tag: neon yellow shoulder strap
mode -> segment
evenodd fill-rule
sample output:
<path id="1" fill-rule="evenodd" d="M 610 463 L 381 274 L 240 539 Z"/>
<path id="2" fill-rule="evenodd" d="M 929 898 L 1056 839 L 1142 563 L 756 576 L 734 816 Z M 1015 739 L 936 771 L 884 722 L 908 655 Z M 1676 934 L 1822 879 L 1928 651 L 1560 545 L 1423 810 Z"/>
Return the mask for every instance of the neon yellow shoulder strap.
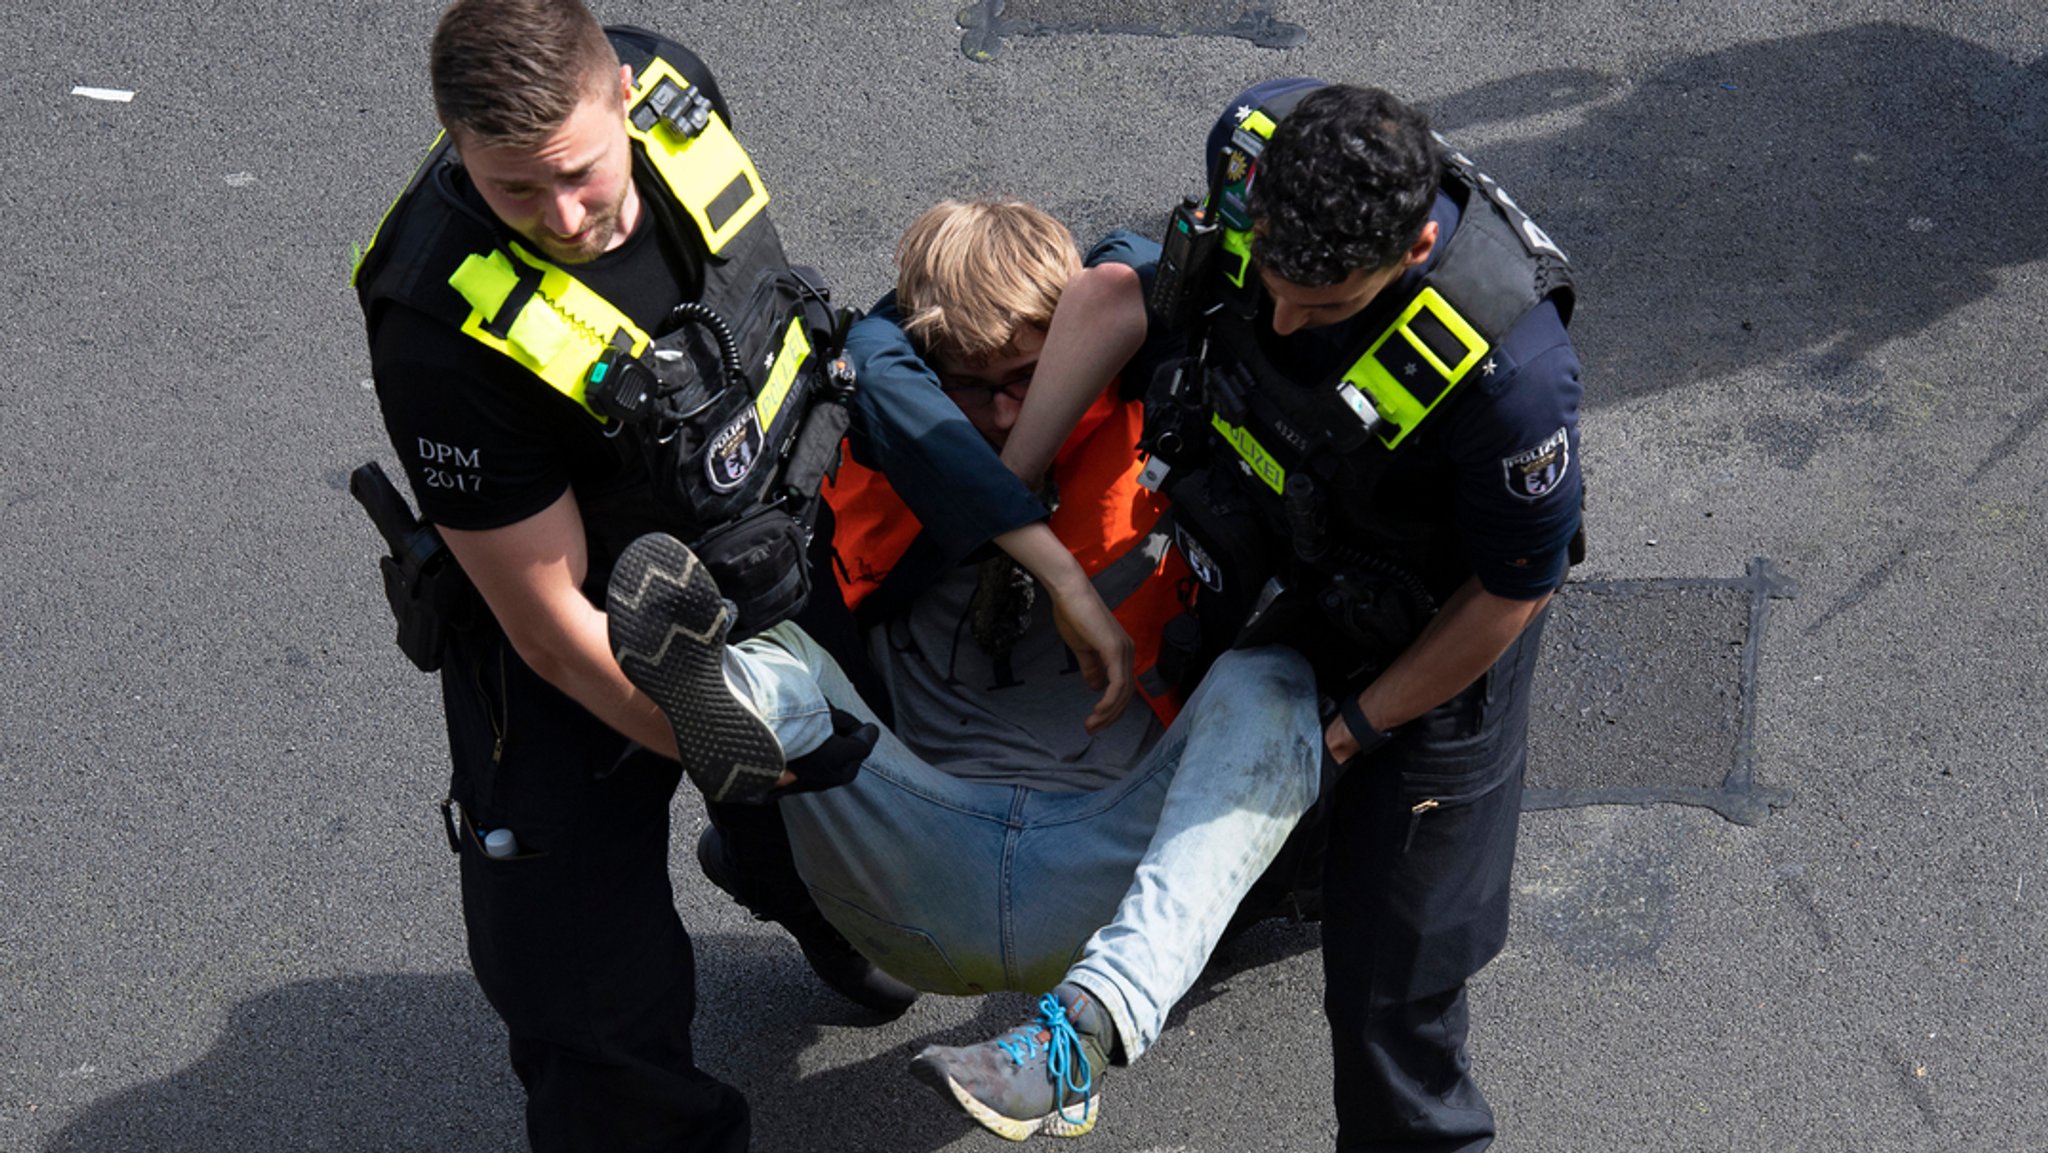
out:
<path id="1" fill-rule="evenodd" d="M 715 256 L 767 205 L 769 198 L 751 159 L 724 121 L 682 75 L 661 58 L 655 57 L 636 80 L 627 118 L 627 133 L 642 145 L 645 154 L 678 203 L 699 227 L 708 250 Z"/>
<path id="2" fill-rule="evenodd" d="M 1347 370 L 1337 384 L 1338 398 L 1391 449 L 1401 443 L 1480 362 L 1492 346 L 1437 289 L 1425 287 Z M 1232 137 L 1233 156 L 1223 174 L 1223 200 L 1233 192 L 1241 205 L 1250 166 L 1270 140 L 1278 124 L 1263 111 L 1254 109 L 1240 121 Z M 1234 287 L 1245 288 L 1251 261 L 1250 221 L 1235 221 L 1228 211 L 1223 212 L 1224 275 Z M 1247 434 L 1235 429 L 1225 433 L 1255 471 L 1272 483 L 1271 455 L 1251 441 L 1257 452 L 1246 451 Z M 1389 369 L 1389 363 L 1401 364 L 1406 380 Z"/>

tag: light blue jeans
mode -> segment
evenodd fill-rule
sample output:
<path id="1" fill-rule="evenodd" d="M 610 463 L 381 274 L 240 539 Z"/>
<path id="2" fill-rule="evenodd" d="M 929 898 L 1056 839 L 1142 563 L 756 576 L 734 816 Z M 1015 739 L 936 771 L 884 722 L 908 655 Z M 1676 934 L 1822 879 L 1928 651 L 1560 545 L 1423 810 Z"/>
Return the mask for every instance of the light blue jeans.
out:
<path id="1" fill-rule="evenodd" d="M 875 964 L 917 989 L 972 996 L 1000 989 L 1042 992 L 1065 980 L 1094 993 L 1115 1023 L 1126 1059 L 1134 1059 L 1156 1040 L 1168 1012 L 1198 977 L 1243 896 L 1275 856 L 1318 792 L 1322 747 L 1312 673 L 1292 649 L 1234 651 L 1220 659 L 1172 725 L 1129 775 L 1106 790 L 1063 794 L 955 778 L 927 764 L 886 730 L 854 782 L 780 801 L 798 868 L 827 918 Z M 802 631 L 786 624 L 737 647 L 728 675 L 776 730 L 792 756 L 818 744 L 828 730 L 824 702 L 874 720 L 834 661 Z"/>

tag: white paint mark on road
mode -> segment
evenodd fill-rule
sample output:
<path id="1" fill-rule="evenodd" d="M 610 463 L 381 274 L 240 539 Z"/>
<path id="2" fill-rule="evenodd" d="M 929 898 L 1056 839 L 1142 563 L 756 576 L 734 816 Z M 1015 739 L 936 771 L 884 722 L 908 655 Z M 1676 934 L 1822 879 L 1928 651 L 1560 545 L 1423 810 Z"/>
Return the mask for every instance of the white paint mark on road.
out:
<path id="1" fill-rule="evenodd" d="M 85 86 L 75 86 L 71 91 L 72 95 L 103 101 L 125 103 L 133 101 L 135 93 L 130 90 Z"/>

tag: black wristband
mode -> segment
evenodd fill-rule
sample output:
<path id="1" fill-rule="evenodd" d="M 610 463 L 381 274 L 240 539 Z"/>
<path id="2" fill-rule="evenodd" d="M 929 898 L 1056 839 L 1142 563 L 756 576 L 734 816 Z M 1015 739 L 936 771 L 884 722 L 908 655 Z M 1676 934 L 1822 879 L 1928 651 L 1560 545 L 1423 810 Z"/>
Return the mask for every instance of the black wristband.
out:
<path id="1" fill-rule="evenodd" d="M 1360 703 L 1360 694 L 1345 694 L 1339 709 L 1339 714 L 1345 722 L 1358 746 L 1353 758 L 1373 753 L 1391 739 L 1392 733 L 1375 728 L 1366 717 Z"/>

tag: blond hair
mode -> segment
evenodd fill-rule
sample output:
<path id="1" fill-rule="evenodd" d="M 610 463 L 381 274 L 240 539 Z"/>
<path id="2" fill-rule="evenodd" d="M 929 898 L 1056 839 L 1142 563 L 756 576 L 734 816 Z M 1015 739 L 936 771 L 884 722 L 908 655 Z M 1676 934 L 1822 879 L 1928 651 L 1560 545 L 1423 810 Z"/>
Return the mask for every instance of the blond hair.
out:
<path id="1" fill-rule="evenodd" d="M 897 297 L 904 330 L 928 355 L 955 357 L 971 365 L 1000 353 L 1023 327 L 1047 327 L 1066 283 L 1081 267 L 1074 236 L 1063 224 L 1036 207 L 1016 200 L 945 200 L 922 214 L 905 232 L 897 248 Z"/>

